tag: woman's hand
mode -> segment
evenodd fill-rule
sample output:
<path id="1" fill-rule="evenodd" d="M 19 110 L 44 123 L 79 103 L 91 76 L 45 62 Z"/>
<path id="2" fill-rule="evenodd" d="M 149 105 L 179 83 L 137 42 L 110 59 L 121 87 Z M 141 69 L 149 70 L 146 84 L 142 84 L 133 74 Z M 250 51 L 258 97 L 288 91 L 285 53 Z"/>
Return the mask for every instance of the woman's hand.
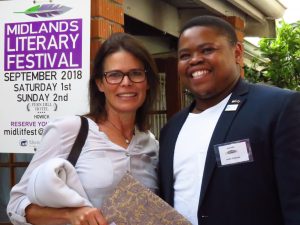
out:
<path id="1" fill-rule="evenodd" d="M 108 225 L 107 221 L 105 219 L 99 209 L 95 208 L 87 207 L 82 207 L 80 208 L 76 208 L 72 209 L 69 213 L 69 219 L 71 224 L 74 225 Z"/>
<path id="2" fill-rule="evenodd" d="M 26 218 L 27 222 L 36 225 L 62 225 L 66 224 L 79 225 L 109 225 L 102 214 L 99 209 L 95 208 L 88 207 L 70 208 L 58 208 L 42 207 L 34 204 L 30 204 L 26 209 Z"/>

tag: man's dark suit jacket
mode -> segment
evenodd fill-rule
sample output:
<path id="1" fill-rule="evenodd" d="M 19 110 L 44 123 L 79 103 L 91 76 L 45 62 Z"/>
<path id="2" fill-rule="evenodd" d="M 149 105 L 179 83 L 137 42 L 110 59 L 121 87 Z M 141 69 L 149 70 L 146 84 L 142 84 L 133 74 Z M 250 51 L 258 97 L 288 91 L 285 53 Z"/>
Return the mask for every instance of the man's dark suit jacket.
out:
<path id="1" fill-rule="evenodd" d="M 228 104 L 238 104 L 237 111 L 223 111 L 218 121 L 209 144 L 199 201 L 198 216 L 199 224 L 206 225 L 300 225 L 300 93 L 267 86 L 250 84 L 240 80 L 234 89 Z M 175 144 L 179 133 L 190 111 L 193 107 L 194 102 L 190 107 L 176 114 L 161 131 L 160 139 L 159 176 L 161 197 L 173 206 L 174 192 L 173 161 Z M 236 141 L 249 138 L 253 156 L 253 162 L 217 167 L 214 145 Z"/>

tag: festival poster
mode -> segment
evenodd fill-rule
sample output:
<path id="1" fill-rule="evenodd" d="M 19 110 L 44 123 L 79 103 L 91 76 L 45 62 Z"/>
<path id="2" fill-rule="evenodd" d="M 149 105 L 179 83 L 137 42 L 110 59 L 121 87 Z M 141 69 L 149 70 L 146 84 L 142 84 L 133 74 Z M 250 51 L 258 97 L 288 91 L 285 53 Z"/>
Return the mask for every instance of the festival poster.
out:
<path id="1" fill-rule="evenodd" d="M 0 0 L 0 93 L 0 153 L 34 153 L 40 142 L 45 125 L 51 120 L 60 117 L 83 114 L 88 111 L 88 81 L 90 73 L 90 1 L 74 0 L 49 1 L 15 0 Z"/>

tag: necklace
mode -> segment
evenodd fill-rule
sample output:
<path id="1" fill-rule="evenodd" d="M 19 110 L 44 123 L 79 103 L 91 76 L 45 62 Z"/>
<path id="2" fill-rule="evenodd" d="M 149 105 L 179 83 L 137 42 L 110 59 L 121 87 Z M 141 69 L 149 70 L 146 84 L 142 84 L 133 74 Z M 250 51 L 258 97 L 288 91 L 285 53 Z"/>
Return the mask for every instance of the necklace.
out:
<path id="1" fill-rule="evenodd" d="M 119 128 L 113 123 L 109 120 L 107 118 L 107 120 L 114 128 L 118 130 L 121 135 L 122 135 L 125 140 L 125 143 L 128 144 L 130 143 L 130 141 L 123 133 L 120 128 Z"/>

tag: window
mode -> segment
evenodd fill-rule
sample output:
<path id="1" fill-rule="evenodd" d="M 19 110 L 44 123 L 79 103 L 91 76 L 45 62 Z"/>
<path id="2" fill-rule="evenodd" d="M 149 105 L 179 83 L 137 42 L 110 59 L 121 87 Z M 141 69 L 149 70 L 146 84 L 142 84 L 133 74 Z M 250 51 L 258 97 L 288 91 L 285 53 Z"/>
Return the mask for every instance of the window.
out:
<path id="1" fill-rule="evenodd" d="M 0 225 L 3 225 L 10 224 L 9 221 L 6 211 L 7 204 L 9 200 L 9 196 L 10 190 L 13 185 L 19 181 L 30 161 L 32 158 L 32 154 L 22 154 L 4 153 L 0 153 Z"/>

